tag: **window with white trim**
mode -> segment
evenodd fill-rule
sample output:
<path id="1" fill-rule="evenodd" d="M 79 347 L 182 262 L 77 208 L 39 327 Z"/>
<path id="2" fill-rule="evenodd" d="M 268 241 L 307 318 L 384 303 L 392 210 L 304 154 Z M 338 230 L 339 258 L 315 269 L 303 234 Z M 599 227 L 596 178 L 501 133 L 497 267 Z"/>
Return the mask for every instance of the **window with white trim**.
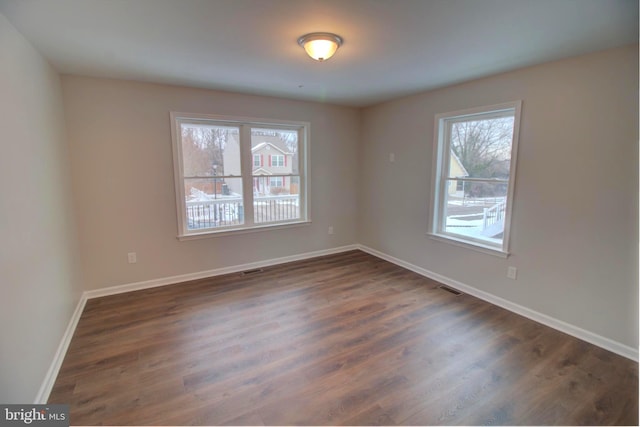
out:
<path id="1" fill-rule="evenodd" d="M 269 182 L 270 180 L 270 186 L 273 187 L 283 187 L 283 177 L 279 176 L 275 176 L 277 177 L 270 177 Z"/>
<path id="2" fill-rule="evenodd" d="M 171 112 L 171 116 L 179 237 L 308 222 L 307 202 L 308 198 L 306 177 L 308 124 L 300 122 L 288 122 L 194 114 L 176 113 Z M 283 159 L 275 177 L 266 161 L 270 157 L 289 156 L 286 163 Z"/>
<path id="3" fill-rule="evenodd" d="M 284 167 L 285 165 L 285 156 L 283 155 L 272 155 L 271 158 L 271 166 L 276 167 Z"/>
<path id="4" fill-rule="evenodd" d="M 503 104 L 435 115 L 434 157 L 432 187 L 432 207 L 429 232 L 432 236 L 472 246 L 505 257 L 508 253 L 509 235 L 513 197 L 521 102 L 517 101 Z"/>

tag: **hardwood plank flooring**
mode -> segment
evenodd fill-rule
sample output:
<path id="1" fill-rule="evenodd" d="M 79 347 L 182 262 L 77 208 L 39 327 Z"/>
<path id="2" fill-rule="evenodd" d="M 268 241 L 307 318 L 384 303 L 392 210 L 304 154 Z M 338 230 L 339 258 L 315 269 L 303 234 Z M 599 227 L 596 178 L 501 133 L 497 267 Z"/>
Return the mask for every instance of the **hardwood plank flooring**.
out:
<path id="1" fill-rule="evenodd" d="M 256 274 L 236 274 L 88 300 L 48 402 L 71 404 L 71 423 L 75 425 L 471 425 L 482 424 L 535 425 L 638 425 L 638 364 L 634 362 L 465 294 L 457 296 L 438 288 L 438 283 L 360 251 L 350 252 L 265 268 Z"/>

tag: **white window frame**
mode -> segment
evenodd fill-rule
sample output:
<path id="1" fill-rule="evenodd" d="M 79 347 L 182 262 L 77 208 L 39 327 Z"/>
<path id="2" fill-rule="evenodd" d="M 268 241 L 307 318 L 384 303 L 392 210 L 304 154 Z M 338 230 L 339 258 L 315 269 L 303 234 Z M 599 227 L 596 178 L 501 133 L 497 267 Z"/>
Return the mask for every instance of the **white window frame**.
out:
<path id="1" fill-rule="evenodd" d="M 279 175 L 277 176 L 270 176 L 269 179 L 269 186 L 272 187 L 283 187 L 284 185 L 284 177 Z M 274 180 L 278 182 L 280 183 L 278 184 L 273 184 Z"/>
<path id="2" fill-rule="evenodd" d="M 261 158 L 260 154 L 254 154 L 253 157 L 253 167 L 260 167 L 262 166 L 261 162 Z"/>
<path id="3" fill-rule="evenodd" d="M 280 154 L 273 154 L 275 155 L 271 155 L 271 166 L 274 167 L 284 167 L 285 165 L 284 155 Z M 278 162 L 274 162 L 274 159 L 278 159 Z"/>
<path id="4" fill-rule="evenodd" d="M 433 158 L 431 188 L 431 205 L 428 232 L 428 236 L 435 239 L 505 258 L 509 256 L 509 248 L 513 201 L 514 197 L 519 132 L 522 100 L 438 114 L 435 116 L 434 129 Z M 471 237 L 447 232 L 445 228 L 445 203 L 447 179 L 452 179 L 446 176 L 450 159 L 450 141 L 448 135 L 448 123 L 470 120 L 474 118 L 491 118 L 491 116 L 499 117 L 509 111 L 513 112 L 514 121 L 510 165 L 510 172 L 507 187 L 507 201 L 505 211 L 505 226 L 503 236 L 502 245 L 494 245 L 489 242 Z M 492 179 L 470 178 L 461 178 L 460 181 L 497 182 Z"/>
<path id="5" fill-rule="evenodd" d="M 172 139 L 173 157 L 178 229 L 178 239 L 182 240 L 256 231 L 278 228 L 283 228 L 311 223 L 309 202 L 310 200 L 308 178 L 309 174 L 309 146 L 310 122 L 275 120 L 271 119 L 191 113 L 170 112 Z M 239 140 L 241 163 L 241 174 L 243 190 L 244 224 L 195 230 L 188 230 L 187 222 L 182 151 L 181 126 L 183 122 L 191 122 L 208 123 L 215 126 L 237 126 L 240 130 Z M 254 157 L 251 151 L 251 128 L 267 129 L 272 128 L 276 130 L 284 129 L 298 131 L 298 174 L 280 174 L 284 176 L 299 177 L 299 201 L 300 219 L 288 220 L 265 223 L 254 223 L 253 195 L 253 181 Z"/>

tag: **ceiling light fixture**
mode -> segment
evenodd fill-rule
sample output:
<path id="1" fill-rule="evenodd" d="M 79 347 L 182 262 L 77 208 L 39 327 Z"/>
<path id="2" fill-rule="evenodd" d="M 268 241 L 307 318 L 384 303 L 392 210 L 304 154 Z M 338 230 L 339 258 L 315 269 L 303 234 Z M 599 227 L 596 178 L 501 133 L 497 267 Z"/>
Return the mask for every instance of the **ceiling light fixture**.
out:
<path id="1" fill-rule="evenodd" d="M 298 40 L 298 44 L 303 47 L 309 56 L 315 60 L 320 61 L 324 61 L 330 58 L 342 44 L 343 40 L 340 36 L 330 33 L 316 32 L 318 33 L 311 33 L 301 36 Z"/>

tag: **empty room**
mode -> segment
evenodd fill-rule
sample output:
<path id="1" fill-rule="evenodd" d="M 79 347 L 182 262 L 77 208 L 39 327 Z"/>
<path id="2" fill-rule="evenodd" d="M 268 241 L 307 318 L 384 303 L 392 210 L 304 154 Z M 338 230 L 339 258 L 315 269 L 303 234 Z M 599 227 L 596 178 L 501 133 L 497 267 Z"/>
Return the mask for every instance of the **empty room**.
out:
<path id="1" fill-rule="evenodd" d="M 39 413 L 76 425 L 638 425 L 639 91 L 638 1 L 625 0 L 0 0 L 0 124 L 3 154 L 0 158 L 0 417 L 1 423 L 42 424 Z"/>

